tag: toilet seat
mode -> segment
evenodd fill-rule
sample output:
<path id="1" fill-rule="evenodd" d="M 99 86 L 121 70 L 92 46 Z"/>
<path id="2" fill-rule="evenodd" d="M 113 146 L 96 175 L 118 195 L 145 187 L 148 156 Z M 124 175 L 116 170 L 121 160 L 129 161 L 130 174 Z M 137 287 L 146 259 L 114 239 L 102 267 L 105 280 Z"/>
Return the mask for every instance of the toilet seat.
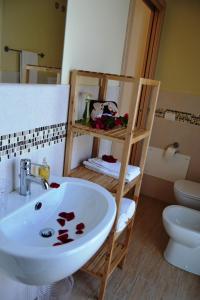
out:
<path id="1" fill-rule="evenodd" d="M 199 200 L 200 202 L 200 183 L 195 182 L 187 180 L 177 180 L 174 185 L 174 189 L 176 189 L 176 190 L 184 195 L 189 197 L 190 198 L 194 198 L 192 199 Z"/>

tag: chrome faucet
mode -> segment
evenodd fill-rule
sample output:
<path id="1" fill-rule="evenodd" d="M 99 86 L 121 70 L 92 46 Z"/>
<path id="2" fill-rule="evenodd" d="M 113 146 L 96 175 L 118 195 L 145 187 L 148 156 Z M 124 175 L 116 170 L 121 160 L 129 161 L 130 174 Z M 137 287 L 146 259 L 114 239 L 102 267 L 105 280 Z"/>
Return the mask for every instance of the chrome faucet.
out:
<path id="1" fill-rule="evenodd" d="M 31 174 L 31 160 L 29 159 L 21 159 L 20 164 L 20 194 L 26 196 L 31 194 L 30 185 L 31 187 L 31 182 L 34 182 L 39 184 L 42 185 L 43 188 L 47 190 L 49 187 L 49 183 L 44 179 L 38 176 Z"/>

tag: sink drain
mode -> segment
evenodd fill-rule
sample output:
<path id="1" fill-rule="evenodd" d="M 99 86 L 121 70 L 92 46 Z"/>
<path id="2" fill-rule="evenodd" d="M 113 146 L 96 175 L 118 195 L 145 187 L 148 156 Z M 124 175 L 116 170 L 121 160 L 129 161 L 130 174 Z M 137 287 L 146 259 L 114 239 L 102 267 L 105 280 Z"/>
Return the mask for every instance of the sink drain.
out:
<path id="1" fill-rule="evenodd" d="M 52 228 L 45 228 L 40 231 L 40 236 L 44 238 L 48 238 L 53 236 L 55 232 Z"/>

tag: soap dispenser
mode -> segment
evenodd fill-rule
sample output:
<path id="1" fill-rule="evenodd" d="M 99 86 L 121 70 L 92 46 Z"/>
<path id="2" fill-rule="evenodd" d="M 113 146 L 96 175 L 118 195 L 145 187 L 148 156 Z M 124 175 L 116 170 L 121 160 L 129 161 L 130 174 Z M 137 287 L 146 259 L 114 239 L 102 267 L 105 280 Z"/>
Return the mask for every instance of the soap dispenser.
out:
<path id="1" fill-rule="evenodd" d="M 44 156 L 41 166 L 39 168 L 39 176 L 44 179 L 48 181 L 50 174 L 50 167 L 47 163 L 46 159 Z"/>

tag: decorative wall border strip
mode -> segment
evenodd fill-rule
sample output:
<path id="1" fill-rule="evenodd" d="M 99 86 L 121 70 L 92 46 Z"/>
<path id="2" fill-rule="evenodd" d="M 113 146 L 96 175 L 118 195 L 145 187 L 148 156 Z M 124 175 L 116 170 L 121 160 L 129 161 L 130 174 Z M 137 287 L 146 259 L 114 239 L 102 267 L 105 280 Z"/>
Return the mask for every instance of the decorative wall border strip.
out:
<path id="1" fill-rule="evenodd" d="M 200 126 L 200 114 L 195 114 L 179 111 L 168 109 L 162 109 L 160 108 L 156 110 L 155 116 L 159 118 L 165 118 L 165 114 L 166 112 L 170 112 L 175 113 L 175 119 L 176 121 L 185 123 L 193 125 Z"/>
<path id="2" fill-rule="evenodd" d="M 9 159 L 13 157 L 16 157 L 25 153 L 29 153 L 31 150 L 35 150 L 58 143 L 62 142 L 66 137 L 66 133 L 67 123 L 58 123 L 60 124 L 55 124 L 22 131 L 0 136 L 0 163 L 4 159 Z M 159 118 L 165 118 L 165 113 L 170 112 L 175 113 L 175 120 L 179 122 L 200 126 L 200 114 L 195 115 L 195 114 L 168 109 L 157 108 L 155 116 Z M 83 134 L 75 134 L 77 137 Z"/>
<path id="3" fill-rule="evenodd" d="M 67 123 L 58 123 L 60 124 L 55 124 L 22 131 L 0 136 L 0 163 L 4 159 L 9 159 L 13 157 L 16 157 L 25 153 L 29 153 L 31 150 L 35 150 L 58 143 L 62 142 L 65 137 L 66 139 L 66 131 Z"/>

